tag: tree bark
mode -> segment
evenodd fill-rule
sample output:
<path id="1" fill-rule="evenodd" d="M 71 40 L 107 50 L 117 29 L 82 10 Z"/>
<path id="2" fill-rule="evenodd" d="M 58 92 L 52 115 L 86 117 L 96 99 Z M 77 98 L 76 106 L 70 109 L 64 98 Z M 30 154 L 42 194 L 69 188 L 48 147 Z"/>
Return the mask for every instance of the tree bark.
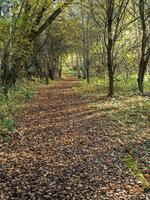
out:
<path id="1" fill-rule="evenodd" d="M 86 76 L 88 85 L 90 82 L 90 77 L 89 68 L 86 69 Z"/>
<path id="2" fill-rule="evenodd" d="M 139 10 L 141 23 L 142 29 L 142 40 L 141 55 L 139 69 L 138 76 L 138 80 L 137 78 L 139 90 L 142 94 L 144 91 L 144 87 L 143 82 L 144 84 L 144 78 L 147 67 L 150 57 L 150 46 L 148 49 L 147 46 L 149 45 L 147 41 L 148 40 L 146 24 L 145 15 L 145 2 L 143 0 L 139 0 Z"/>
<path id="3" fill-rule="evenodd" d="M 29 35 L 29 39 L 30 37 L 32 41 L 34 39 L 43 32 L 49 25 L 53 23 L 53 22 L 61 13 L 73 0 L 66 0 L 61 7 L 57 8 L 45 21 L 39 28 L 36 32 L 35 29 L 35 27 L 32 27 L 34 28 L 30 31 Z"/>
<path id="4" fill-rule="evenodd" d="M 108 70 L 109 86 L 109 91 L 108 96 L 112 97 L 114 94 L 114 83 L 113 66 L 112 54 L 113 46 L 112 29 L 113 17 L 114 1 L 115 0 L 108 0 L 107 15 L 107 32 L 108 36 L 107 53 L 107 64 Z"/>

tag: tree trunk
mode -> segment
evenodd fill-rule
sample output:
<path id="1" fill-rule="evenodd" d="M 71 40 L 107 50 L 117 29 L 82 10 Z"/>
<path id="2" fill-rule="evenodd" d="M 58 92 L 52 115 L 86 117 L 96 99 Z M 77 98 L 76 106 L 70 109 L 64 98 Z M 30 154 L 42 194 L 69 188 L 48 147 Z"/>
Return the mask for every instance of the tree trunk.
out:
<path id="1" fill-rule="evenodd" d="M 90 83 L 90 79 L 89 66 L 86 70 L 86 75 L 87 83 L 89 84 Z"/>
<path id="2" fill-rule="evenodd" d="M 107 17 L 108 22 L 107 25 L 108 37 L 107 54 L 107 61 L 108 73 L 109 83 L 109 87 L 108 96 L 112 97 L 114 94 L 114 77 L 113 68 L 112 51 L 113 47 L 112 30 L 113 17 L 114 1 L 112 0 L 108 0 Z"/>
<path id="3" fill-rule="evenodd" d="M 108 65 L 108 70 L 109 84 L 109 91 L 108 96 L 111 97 L 114 95 L 114 78 L 112 68 L 112 66 L 110 62 Z"/>
<path id="4" fill-rule="evenodd" d="M 46 75 L 45 80 L 45 84 L 48 85 L 49 83 L 49 79 L 48 75 Z"/>
<path id="5" fill-rule="evenodd" d="M 58 65 L 59 66 L 58 69 L 58 78 L 61 79 L 62 77 L 62 71 L 63 65 L 62 67 L 63 60 L 62 56 L 59 56 L 59 60 Z"/>
<path id="6" fill-rule="evenodd" d="M 148 40 L 146 24 L 145 13 L 145 2 L 143 0 L 139 0 L 139 9 L 140 17 L 142 28 L 142 42 L 141 53 L 140 66 L 139 64 L 138 80 L 137 78 L 139 90 L 142 94 L 144 91 L 144 85 L 143 87 L 144 78 L 147 67 L 150 57 L 150 46 L 146 51 L 147 46 L 149 45 Z"/>
<path id="7" fill-rule="evenodd" d="M 48 70 L 48 77 L 52 80 L 54 80 L 54 76 L 53 71 L 50 67 Z"/>
<path id="8" fill-rule="evenodd" d="M 142 56 L 141 59 L 138 75 L 138 80 L 137 78 L 139 90 L 142 94 L 144 91 L 144 85 L 143 87 L 144 78 L 146 70 L 146 64 L 145 66 L 146 62 L 145 64 L 144 59 Z"/>
<path id="9" fill-rule="evenodd" d="M 2 81 L 2 85 L 4 89 L 4 95 L 7 95 L 9 88 L 10 88 L 14 85 L 15 85 L 17 77 L 17 66 L 13 65 L 13 67 L 8 66 L 10 65 L 9 58 L 9 54 L 6 50 L 2 63 L 2 73 L 1 77 Z"/>
<path id="10" fill-rule="evenodd" d="M 144 90 L 143 84 L 146 67 L 144 59 L 145 60 L 144 56 L 145 58 L 146 44 L 146 27 L 145 20 L 144 11 L 145 5 L 144 1 L 140 0 L 139 1 L 139 9 L 140 17 L 142 28 L 142 41 L 141 54 L 141 58 L 139 68 L 138 77 L 138 81 L 137 79 L 138 83 L 139 90 L 142 94 Z"/>
<path id="11" fill-rule="evenodd" d="M 17 70 L 14 68 L 11 69 L 7 71 L 8 70 L 4 70 L 4 72 L 2 76 L 2 83 L 4 90 L 4 95 L 6 96 L 8 92 L 9 89 L 14 85 L 15 85 L 17 78 Z"/>

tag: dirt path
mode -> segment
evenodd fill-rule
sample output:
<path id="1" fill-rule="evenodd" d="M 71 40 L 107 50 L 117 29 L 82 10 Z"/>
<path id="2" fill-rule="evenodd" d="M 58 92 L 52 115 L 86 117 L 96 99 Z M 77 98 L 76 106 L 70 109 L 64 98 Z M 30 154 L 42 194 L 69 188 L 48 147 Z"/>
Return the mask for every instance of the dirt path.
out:
<path id="1" fill-rule="evenodd" d="M 1 144 L 0 159 L 0 198 L 6 200 L 11 200 L 15 199 L 20 200 L 74 200 L 120 200 L 130 200 L 150 199 L 144 194 L 140 184 L 124 167 L 122 161 L 123 149 L 118 141 L 111 136 L 111 130 L 116 126 L 111 124 L 104 118 L 94 111 L 88 108 L 87 104 L 92 101 L 96 101 L 96 99 L 84 99 L 75 92 L 74 88 L 78 83 L 75 81 L 62 81 L 54 86 L 46 86 L 41 89 L 37 97 L 31 102 L 27 104 L 26 108 L 17 117 L 17 128 L 11 140 L 6 144 Z"/>

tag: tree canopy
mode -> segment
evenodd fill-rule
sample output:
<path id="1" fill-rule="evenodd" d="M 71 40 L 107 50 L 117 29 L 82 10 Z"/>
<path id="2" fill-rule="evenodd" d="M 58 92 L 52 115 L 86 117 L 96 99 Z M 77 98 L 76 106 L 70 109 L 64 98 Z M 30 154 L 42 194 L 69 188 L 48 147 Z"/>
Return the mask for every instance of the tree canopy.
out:
<path id="1" fill-rule="evenodd" d="M 1 64 L 1 78 L 5 93 L 12 87 L 20 76 L 20 73 L 23 69 L 29 75 L 31 71 L 37 74 L 41 77 L 45 77 L 53 79 L 61 76 L 61 69 L 63 65 L 67 64 L 67 55 L 72 57 L 72 67 L 77 73 L 79 77 L 86 78 L 88 83 L 90 82 L 90 77 L 95 75 L 101 77 L 107 76 L 109 80 L 108 95 L 113 97 L 114 91 L 114 79 L 119 74 L 137 74 L 139 91 L 142 93 L 144 92 L 144 85 L 143 85 L 145 73 L 149 71 L 148 67 L 150 54 L 149 40 L 150 36 L 149 32 L 150 28 L 149 24 L 150 18 L 150 5 L 148 1 L 120 0 L 101 0 L 97 1 L 91 0 L 74 1 L 70 0 L 62 1 L 38 0 L 34 1 L 30 0 L 23 0 L 5 1 L 1 0 L 0 5 L 0 12 L 1 36 L 0 40 L 1 50 L 0 54 Z"/>

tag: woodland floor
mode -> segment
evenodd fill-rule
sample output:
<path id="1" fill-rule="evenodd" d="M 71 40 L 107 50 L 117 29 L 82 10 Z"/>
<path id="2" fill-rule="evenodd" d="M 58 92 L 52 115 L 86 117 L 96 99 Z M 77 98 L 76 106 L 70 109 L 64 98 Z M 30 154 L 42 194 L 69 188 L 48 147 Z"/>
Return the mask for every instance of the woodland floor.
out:
<path id="1" fill-rule="evenodd" d="M 86 105 L 99 100 L 95 97 L 84 99 L 73 89 L 77 86 L 78 82 L 74 80 L 65 81 L 61 81 L 52 86 L 43 86 L 40 90 L 38 95 L 31 101 L 27 103 L 25 108 L 21 113 L 15 114 L 17 125 L 16 129 L 8 143 L 0 145 L 0 198 L 3 200 L 11 200 L 15 199 L 20 200 L 75 200 L 131 200 L 150 199 L 149 193 L 145 193 L 141 185 L 131 172 L 125 168 L 122 159 L 124 153 L 124 148 L 117 138 L 112 137 L 112 132 L 117 126 L 111 123 L 107 118 L 103 117 L 91 108 Z"/>

